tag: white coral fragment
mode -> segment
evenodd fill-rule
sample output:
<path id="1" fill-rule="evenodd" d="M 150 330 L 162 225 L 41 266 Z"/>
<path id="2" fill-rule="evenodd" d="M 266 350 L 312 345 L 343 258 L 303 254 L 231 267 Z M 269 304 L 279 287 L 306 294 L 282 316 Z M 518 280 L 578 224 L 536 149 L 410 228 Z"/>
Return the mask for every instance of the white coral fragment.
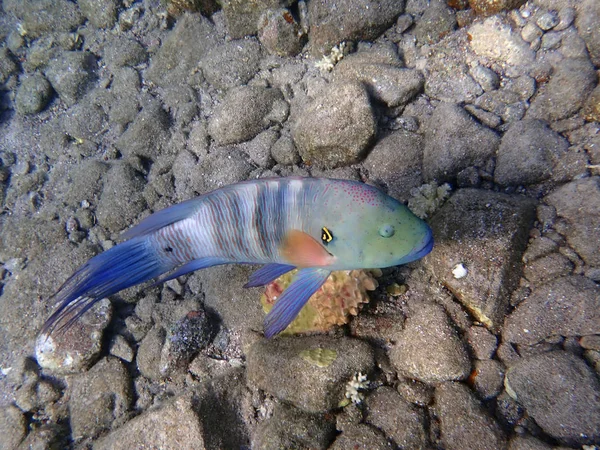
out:
<path id="1" fill-rule="evenodd" d="M 363 390 L 369 388 L 369 382 L 366 375 L 359 372 L 354 375 L 354 377 L 347 383 L 346 388 L 345 397 L 351 401 L 356 404 L 360 404 L 364 398 L 363 394 L 358 391 Z"/>
<path id="2" fill-rule="evenodd" d="M 323 58 L 315 63 L 315 67 L 319 69 L 321 73 L 324 73 L 332 71 L 336 63 L 343 59 L 346 46 L 346 42 L 343 42 L 333 47 L 329 55 L 324 55 Z"/>
<path id="3" fill-rule="evenodd" d="M 449 195 L 451 190 L 452 189 L 448 183 L 438 186 L 434 183 L 430 184 L 425 184 L 417 188 L 410 189 L 412 198 L 408 201 L 408 205 L 412 212 L 420 218 L 425 219 L 435 212 L 444 202 Z"/>

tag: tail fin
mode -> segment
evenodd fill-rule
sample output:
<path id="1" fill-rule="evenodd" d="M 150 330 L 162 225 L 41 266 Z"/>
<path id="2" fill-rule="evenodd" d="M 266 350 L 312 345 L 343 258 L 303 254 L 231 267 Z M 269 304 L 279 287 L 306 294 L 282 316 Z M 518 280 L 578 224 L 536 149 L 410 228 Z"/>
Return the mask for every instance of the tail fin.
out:
<path id="1" fill-rule="evenodd" d="M 98 302 L 104 298 L 124 289 L 151 279 L 160 275 L 174 268 L 174 264 L 159 255 L 145 236 L 139 236 L 124 242 L 92 258 L 77 270 L 63 285 L 53 297 L 59 305 L 57 309 L 42 327 L 42 334 L 48 336 L 55 330 L 59 331 L 69 327 Z"/>

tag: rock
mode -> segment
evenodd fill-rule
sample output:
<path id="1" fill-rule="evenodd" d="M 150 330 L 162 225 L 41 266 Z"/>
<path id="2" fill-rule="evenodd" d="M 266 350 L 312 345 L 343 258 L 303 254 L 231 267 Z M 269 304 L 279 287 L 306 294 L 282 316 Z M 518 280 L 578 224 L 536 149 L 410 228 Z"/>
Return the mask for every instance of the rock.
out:
<path id="1" fill-rule="evenodd" d="M 345 428 L 341 435 L 337 437 L 333 445 L 329 447 L 329 450 L 344 450 L 348 449 L 359 450 L 390 450 L 392 447 L 385 438 L 376 429 L 364 424 L 357 424 L 346 428 Z"/>
<path id="2" fill-rule="evenodd" d="M 102 181 L 106 172 L 109 170 L 108 164 L 91 159 L 87 159 L 76 165 L 69 165 L 63 168 L 55 167 L 50 175 L 49 188 L 66 205 L 73 207 L 79 207 L 84 200 L 91 204 L 96 204 L 102 192 Z"/>
<path id="3" fill-rule="evenodd" d="M 76 4 L 66 0 L 8 0 L 3 3 L 3 7 L 6 12 L 14 14 L 22 23 L 22 27 L 28 37 L 35 38 L 50 32 L 68 32 L 73 30 L 85 20 Z"/>
<path id="4" fill-rule="evenodd" d="M 243 86 L 229 90 L 222 102 L 215 110 L 208 124 L 208 131 L 212 138 L 220 145 L 243 142 L 251 139 L 269 126 L 273 119 L 283 122 L 286 117 L 273 117 L 272 113 L 284 102 L 281 92 L 277 89 L 254 86 Z"/>
<path id="5" fill-rule="evenodd" d="M 234 40 L 212 47 L 200 61 L 200 67 L 204 76 L 208 82 L 216 88 L 225 90 L 231 88 L 244 85 L 258 72 L 261 56 L 262 56 L 260 43 L 255 39 L 246 39 L 242 40 Z"/>
<path id="6" fill-rule="evenodd" d="M 492 70 L 484 66 L 480 65 L 476 65 L 469 70 L 469 72 L 475 81 L 481 86 L 484 91 L 490 91 L 498 89 L 500 85 L 500 80 L 497 74 Z"/>
<path id="7" fill-rule="evenodd" d="M 15 405 L 7 405 L 0 408 L 0 432 L 3 437 L 2 447 L 8 449 L 16 449 L 19 444 L 23 441 L 27 433 L 27 420 L 21 411 Z"/>
<path id="8" fill-rule="evenodd" d="M 592 92 L 586 100 L 582 110 L 582 114 L 587 121 L 594 122 L 600 122 L 600 85 L 598 85 Z"/>
<path id="9" fill-rule="evenodd" d="M 332 47 L 343 41 L 354 40 L 372 41 L 395 22 L 396 18 L 404 11 L 404 1 L 386 0 L 376 2 L 371 0 L 343 0 L 342 2 L 330 0 L 316 2 L 309 2 L 307 6 L 310 23 L 309 42 L 311 54 L 318 56 L 329 53 Z"/>
<path id="10" fill-rule="evenodd" d="M 415 36 L 419 44 L 432 44 L 437 42 L 450 33 L 455 29 L 457 24 L 455 14 L 453 9 L 447 6 L 445 2 L 436 1 L 431 3 L 417 22 L 414 31 Z"/>
<path id="11" fill-rule="evenodd" d="M 525 67 L 534 62 L 535 58 L 535 52 L 530 48 L 529 44 L 522 39 L 520 35 L 514 32 L 508 22 L 500 16 L 492 16 L 481 22 L 476 22 L 470 27 L 469 32 L 471 49 L 479 56 L 487 58 L 496 61 L 500 64 L 508 64 L 512 66 L 523 66 Z"/>
<path id="12" fill-rule="evenodd" d="M 103 189 L 97 206 L 96 213 L 99 223 L 112 232 L 120 231 L 130 226 L 141 212 L 146 208 L 146 204 L 142 194 L 145 182 L 142 176 L 129 164 L 123 161 L 118 161 L 113 163 L 105 176 Z"/>
<path id="13" fill-rule="evenodd" d="M 267 10 L 261 16 L 258 23 L 258 39 L 270 54 L 284 57 L 297 55 L 302 49 L 305 39 L 299 25 L 287 9 L 281 8 L 274 10 Z"/>
<path id="14" fill-rule="evenodd" d="M 505 383 L 508 392 L 525 408 L 527 412 L 546 433 L 563 443 L 570 446 L 596 443 L 600 438 L 600 424 L 597 419 L 600 415 L 600 383 L 596 375 L 580 358 L 562 351 L 555 351 L 521 359 L 507 371 Z"/>
<path id="15" fill-rule="evenodd" d="M 117 357 L 124 361 L 128 363 L 132 362 L 134 358 L 134 354 L 133 350 L 130 345 L 125 338 L 121 335 L 115 335 L 110 343 L 109 350 L 110 355 Z"/>
<path id="16" fill-rule="evenodd" d="M 498 13 L 502 11 L 509 11 L 517 8 L 521 6 L 526 0 L 469 0 L 469 5 L 478 15 L 487 16 L 493 15 Z"/>
<path id="17" fill-rule="evenodd" d="M 55 58 L 49 61 L 45 74 L 54 89 L 67 106 L 72 106 L 88 92 L 92 86 L 95 78 L 96 59 L 91 53 L 80 51 L 65 51 Z"/>
<path id="18" fill-rule="evenodd" d="M 290 448 L 299 449 L 327 449 L 335 434 L 335 423 L 327 415 L 317 414 L 310 414 L 284 404 L 276 404 L 272 417 L 259 425 L 252 439 L 252 448 L 256 450 L 265 450 Z"/>
<path id="19" fill-rule="evenodd" d="M 504 372 L 504 368 L 502 364 L 495 360 L 487 359 L 489 360 L 476 360 L 474 363 L 474 369 L 470 377 L 470 381 L 472 381 L 473 388 L 481 399 L 488 400 L 497 396 L 503 390 Z"/>
<path id="20" fill-rule="evenodd" d="M 115 25 L 117 17 L 117 10 L 120 6 L 120 0 L 80 0 L 78 4 L 82 13 L 92 25 L 98 28 L 111 28 Z"/>
<path id="21" fill-rule="evenodd" d="M 136 360 L 137 366 L 141 374 L 149 379 L 157 381 L 162 379 L 163 375 L 160 370 L 161 366 L 161 353 L 165 342 L 166 334 L 165 329 L 159 326 L 154 326 L 146 335 L 141 342 L 137 351 Z"/>
<path id="22" fill-rule="evenodd" d="M 205 449 L 204 428 L 200 421 L 194 398 L 190 395 L 185 395 L 177 398 L 154 409 L 148 410 L 94 443 L 94 448 L 98 450 L 126 449 L 152 447 L 159 447 L 165 449 Z"/>
<path id="23" fill-rule="evenodd" d="M 160 48 L 152 58 L 152 63 L 145 73 L 145 77 L 157 85 L 163 87 L 186 84 L 194 74 L 199 63 L 207 53 L 217 45 L 217 40 L 213 25 L 210 20 L 198 14 L 184 14 L 177 22 L 175 26 L 163 42 Z"/>
<path id="24" fill-rule="evenodd" d="M 405 323 L 404 329 L 391 339 L 396 343 L 389 352 L 390 361 L 395 368 L 404 376 L 428 383 L 435 383 L 448 380 L 458 380 L 466 378 L 471 370 L 468 355 L 463 344 L 452 327 L 444 309 L 433 303 L 421 303 L 412 308 L 411 313 Z M 422 348 L 427 348 L 428 352 L 423 352 Z"/>
<path id="25" fill-rule="evenodd" d="M 508 449 L 511 450 L 551 450 L 558 447 L 553 447 L 529 435 L 515 435 L 510 439 Z"/>
<path id="26" fill-rule="evenodd" d="M 565 230 L 568 243 L 589 266 L 600 267 L 600 230 L 597 225 L 600 219 L 600 177 L 595 177 L 579 179 L 564 185 L 547 196 L 544 201 L 556 209 L 558 215 L 566 220 L 568 225 Z"/>
<path id="27" fill-rule="evenodd" d="M 31 114 L 35 114 L 41 111 L 45 108 L 52 96 L 53 91 L 51 86 L 47 79 L 42 75 L 36 72 L 36 73 L 21 80 L 21 83 L 17 91 L 15 101 L 15 105 L 18 112 L 26 115 Z"/>
<path id="28" fill-rule="evenodd" d="M 55 425 L 43 425 L 30 431 L 22 442 L 20 446 L 16 447 L 20 450 L 33 449 L 44 449 L 65 448 L 69 445 L 65 436 L 64 430 L 61 426 Z"/>
<path id="29" fill-rule="evenodd" d="M 397 391 L 390 387 L 382 386 L 368 396 L 366 401 L 367 407 L 367 413 L 366 422 L 376 427 L 381 430 L 401 448 L 424 448 L 427 444 L 427 435 L 424 428 L 424 421 L 425 419 L 423 410 L 409 403 L 400 396 Z"/>
<path id="30" fill-rule="evenodd" d="M 600 5 L 593 0 L 584 0 L 575 4 L 577 9 L 575 25 L 579 34 L 585 42 L 592 62 L 596 67 L 600 67 L 600 31 L 596 25 L 597 25 L 600 20 Z"/>
<path id="31" fill-rule="evenodd" d="M 362 341 L 348 338 L 336 339 L 325 336 L 303 337 L 296 337 L 290 338 L 279 338 L 271 340 L 259 340 L 251 348 L 247 355 L 247 374 L 249 382 L 282 400 L 290 403 L 308 412 L 325 412 L 336 408 L 345 397 L 346 384 L 358 373 L 369 374 L 374 366 L 373 350 Z M 320 360 L 318 349 L 325 351 L 330 358 Z"/>
<path id="32" fill-rule="evenodd" d="M 10 76 L 18 72 L 18 67 L 13 58 L 13 57 L 8 49 L 3 46 L 0 50 L 0 83 L 3 84 L 8 80 Z"/>
<path id="33" fill-rule="evenodd" d="M 334 72 L 334 78 L 335 82 L 353 81 L 366 85 L 369 95 L 391 107 L 403 106 L 410 102 L 416 95 L 422 91 L 424 83 L 424 77 L 418 70 L 401 68 L 399 59 L 388 63 L 372 61 L 373 57 L 368 55 L 369 52 L 364 51 L 346 56 L 336 66 Z"/>
<path id="34" fill-rule="evenodd" d="M 545 281 L 557 279 L 562 276 L 569 275 L 573 270 L 573 263 L 564 255 L 557 253 L 553 253 L 526 264 L 523 274 L 524 278 L 534 285 L 538 285 Z"/>
<path id="35" fill-rule="evenodd" d="M 137 115 L 133 123 L 129 125 L 126 131 L 118 139 L 115 144 L 116 148 L 126 156 L 141 156 L 154 160 L 159 156 L 166 142 L 170 118 L 162 108 L 159 102 L 153 100 L 143 108 Z"/>
<path id="36" fill-rule="evenodd" d="M 112 314 L 112 306 L 108 300 L 104 299 L 98 303 L 71 326 L 63 331 L 50 334 L 40 334 L 35 345 L 35 356 L 38 363 L 42 368 L 47 369 L 57 374 L 65 374 L 78 373 L 88 368 L 100 356 L 103 331 L 110 321 Z"/>
<path id="37" fill-rule="evenodd" d="M 220 2 L 222 6 L 225 23 L 229 37 L 233 39 L 238 39 L 248 35 L 256 34 L 259 28 L 259 20 L 262 14 L 270 10 L 276 10 L 277 8 L 290 6 L 293 2 L 289 0 L 264 0 L 249 2 L 234 0 L 224 0 Z"/>
<path id="38" fill-rule="evenodd" d="M 435 391 L 435 408 L 440 424 L 440 435 L 443 447 L 448 450 L 456 450 L 470 448 L 497 450 L 506 448 L 506 437 L 496 422 L 488 414 L 484 408 L 467 387 L 458 383 L 449 382 L 439 385 Z"/>
<path id="39" fill-rule="evenodd" d="M 281 135 L 271 148 L 271 155 L 275 162 L 282 165 L 291 165 L 296 164 L 300 162 L 300 157 L 295 147 L 292 139 L 289 133 L 286 133 Z"/>
<path id="40" fill-rule="evenodd" d="M 361 85 L 353 83 L 338 84 L 330 84 L 318 99 L 314 100 L 306 106 L 292 128 L 292 135 L 303 161 L 320 167 L 331 168 L 348 165 L 358 162 L 363 158 L 366 151 L 376 134 L 376 121 L 365 88 Z"/>
<path id="41" fill-rule="evenodd" d="M 600 305 L 600 289 L 593 281 L 581 276 L 568 276 L 549 281 L 535 288 L 532 292 L 506 319 L 502 334 L 505 341 L 519 344 L 532 345 L 552 336 L 558 335 L 565 336 L 579 336 L 593 334 L 600 334 L 600 315 L 598 306 Z"/>
<path id="42" fill-rule="evenodd" d="M 435 180 L 442 182 L 451 180 L 462 170 L 470 166 L 484 166 L 487 160 L 493 156 L 500 141 L 497 135 L 491 130 L 477 123 L 459 106 L 447 103 L 440 103 L 426 125 L 423 164 L 424 177 L 426 181 Z"/>
<path id="43" fill-rule="evenodd" d="M 593 67 L 588 60 L 580 58 L 564 58 L 556 65 L 548 83 L 539 87 L 538 93 L 534 96 L 526 117 L 551 121 L 556 121 L 570 117 L 580 109 L 597 83 L 597 78 Z"/>
<path id="44" fill-rule="evenodd" d="M 535 217 L 535 205 L 531 200 L 521 197 L 472 189 L 460 189 L 449 199 L 430 222 L 437 241 L 433 251 L 424 261 L 425 266 L 450 290 L 470 313 L 488 328 L 495 330 L 501 326 L 509 301 L 510 294 L 519 282 L 523 253 L 527 245 L 529 231 Z M 458 264 L 464 264 L 467 270 L 467 276 L 459 279 L 455 278 L 451 270 Z"/>
<path id="45" fill-rule="evenodd" d="M 187 367 L 193 356 L 208 345 L 214 336 L 214 329 L 209 317 L 203 309 L 195 311 L 190 311 L 184 318 L 173 325 L 168 331 L 165 343 L 162 349 L 160 357 L 160 371 L 163 376 L 170 376 L 175 370 L 187 370 Z"/>
<path id="46" fill-rule="evenodd" d="M 113 69 L 119 67 L 131 66 L 132 67 L 145 62 L 148 58 L 148 54 L 146 50 L 138 40 L 119 36 L 111 39 L 110 43 L 105 46 L 104 51 L 104 60 L 108 66 Z"/>
<path id="47" fill-rule="evenodd" d="M 479 360 L 484 360 L 491 359 L 497 348 L 498 343 L 497 338 L 484 327 L 480 326 L 471 326 L 467 331 L 466 336 L 474 357 Z"/>
<path id="48" fill-rule="evenodd" d="M 381 183 L 387 186 L 389 195 L 405 202 L 411 197 L 410 190 L 423 185 L 422 169 L 423 147 L 423 140 L 419 134 L 399 130 L 378 141 L 362 164 L 368 171 L 369 179 L 377 183 Z"/>
<path id="49" fill-rule="evenodd" d="M 539 120 L 523 120 L 512 124 L 502 138 L 497 154 L 496 166 L 493 179 L 500 185 L 527 185 L 543 181 L 551 177 L 558 160 L 565 155 L 569 147 L 568 141 L 551 129 L 543 122 Z"/>
<path id="50" fill-rule="evenodd" d="M 241 144 L 239 148 L 247 154 L 252 162 L 259 167 L 268 168 L 272 167 L 274 162 L 271 156 L 271 149 L 279 137 L 279 132 L 273 129 L 269 129 L 260 133 L 250 141 Z"/>
<path id="51" fill-rule="evenodd" d="M 75 377 L 72 384 L 69 405 L 70 421 L 72 436 L 74 441 L 96 436 L 103 431 L 122 420 L 129 410 L 132 400 L 131 381 L 127 370 L 121 361 L 115 358 L 105 358 L 94 365 L 89 371 Z"/>
<path id="52" fill-rule="evenodd" d="M 100 134 L 106 130 L 108 117 L 100 106 L 94 103 L 93 100 L 86 98 L 76 104 L 70 108 L 63 117 L 63 126 L 66 134 L 77 141 L 81 141 L 85 140 L 95 142 L 100 140 Z"/>

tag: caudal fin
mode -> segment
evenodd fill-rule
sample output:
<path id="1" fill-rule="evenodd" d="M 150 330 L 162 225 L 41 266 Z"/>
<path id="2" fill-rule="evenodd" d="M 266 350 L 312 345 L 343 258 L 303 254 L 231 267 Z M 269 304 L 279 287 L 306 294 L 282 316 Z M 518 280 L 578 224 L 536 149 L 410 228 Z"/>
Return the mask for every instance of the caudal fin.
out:
<path id="1" fill-rule="evenodd" d="M 53 297 L 54 301 L 60 305 L 43 326 L 42 334 L 49 336 L 52 332 L 68 328 L 99 301 L 121 290 L 154 278 L 174 268 L 173 264 L 164 258 L 160 257 L 146 237 L 140 236 L 124 242 L 92 258 L 77 270 L 63 285 Z"/>

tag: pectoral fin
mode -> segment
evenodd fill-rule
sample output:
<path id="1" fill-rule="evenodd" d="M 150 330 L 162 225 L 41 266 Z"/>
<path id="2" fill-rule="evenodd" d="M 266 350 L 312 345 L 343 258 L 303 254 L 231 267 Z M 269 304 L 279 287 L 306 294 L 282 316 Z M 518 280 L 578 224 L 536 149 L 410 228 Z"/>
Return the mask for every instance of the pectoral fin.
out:
<path id="1" fill-rule="evenodd" d="M 312 295 L 317 291 L 330 275 L 331 271 L 325 269 L 315 268 L 306 268 L 299 271 L 296 278 L 292 283 L 282 294 L 274 306 L 265 319 L 264 328 L 265 337 L 269 338 L 283 331 L 294 319 Z"/>
<path id="2" fill-rule="evenodd" d="M 331 265 L 335 259 L 320 243 L 307 233 L 297 230 L 291 230 L 287 235 L 283 242 L 281 249 L 282 256 L 292 265 L 299 267 L 325 267 Z"/>
<path id="3" fill-rule="evenodd" d="M 280 276 L 294 269 L 295 267 L 291 265 L 287 265 L 281 264 L 274 263 L 270 264 L 267 264 L 262 267 L 251 274 L 248 281 L 244 286 L 245 288 L 262 286 L 267 284 L 274 280 Z"/>

